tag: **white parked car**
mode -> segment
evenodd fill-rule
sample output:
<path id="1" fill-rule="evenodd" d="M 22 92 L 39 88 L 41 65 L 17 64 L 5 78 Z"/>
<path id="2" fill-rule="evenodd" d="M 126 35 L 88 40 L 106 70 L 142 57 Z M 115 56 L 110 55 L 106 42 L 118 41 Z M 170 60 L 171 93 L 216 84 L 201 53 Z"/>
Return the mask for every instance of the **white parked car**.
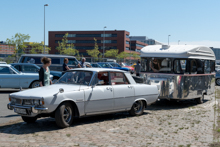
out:
<path id="1" fill-rule="evenodd" d="M 39 87 L 39 74 L 35 73 L 22 73 L 17 70 L 17 69 L 12 66 L 8 64 L 0 64 L 0 88 L 32 88 Z M 52 78 L 53 76 L 49 77 Z"/>
<path id="2" fill-rule="evenodd" d="M 8 109 L 13 110 L 17 113 L 21 115 L 22 119 L 26 122 L 34 122 L 40 117 L 44 116 L 48 116 L 55 117 L 56 122 L 58 126 L 62 128 L 70 126 L 72 124 L 75 117 L 79 117 L 107 113 L 111 113 L 123 111 L 128 111 L 132 115 L 141 115 L 146 107 L 156 101 L 158 96 L 158 89 L 156 85 L 137 84 L 129 73 L 121 70 L 100 68 L 79 68 L 77 69 L 69 70 L 58 80 L 56 84 L 48 86 L 31 89 L 10 94 L 9 99 Z"/>

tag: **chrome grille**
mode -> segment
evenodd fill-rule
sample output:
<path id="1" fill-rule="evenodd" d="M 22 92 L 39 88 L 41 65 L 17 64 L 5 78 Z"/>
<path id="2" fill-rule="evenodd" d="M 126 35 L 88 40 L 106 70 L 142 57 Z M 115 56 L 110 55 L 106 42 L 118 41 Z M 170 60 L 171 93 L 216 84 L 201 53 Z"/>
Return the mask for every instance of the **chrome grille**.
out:
<path id="1" fill-rule="evenodd" d="M 22 100 L 20 99 L 16 99 L 16 100 L 15 104 L 22 105 Z"/>

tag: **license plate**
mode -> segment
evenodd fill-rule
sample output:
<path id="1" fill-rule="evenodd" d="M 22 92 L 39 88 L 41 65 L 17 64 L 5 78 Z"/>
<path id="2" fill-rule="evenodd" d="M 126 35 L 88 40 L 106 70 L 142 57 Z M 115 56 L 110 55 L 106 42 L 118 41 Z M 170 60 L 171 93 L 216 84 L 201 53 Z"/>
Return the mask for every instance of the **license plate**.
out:
<path id="1" fill-rule="evenodd" d="M 27 114 L 26 111 L 26 109 L 16 108 L 14 108 L 14 112 L 21 114 Z"/>

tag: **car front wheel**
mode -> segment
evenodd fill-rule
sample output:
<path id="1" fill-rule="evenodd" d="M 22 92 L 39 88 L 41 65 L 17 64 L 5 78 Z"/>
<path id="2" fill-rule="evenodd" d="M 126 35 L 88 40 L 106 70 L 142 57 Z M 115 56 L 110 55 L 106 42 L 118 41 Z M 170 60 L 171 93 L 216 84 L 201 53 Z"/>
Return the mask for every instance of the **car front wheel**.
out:
<path id="1" fill-rule="evenodd" d="M 31 117 L 21 116 L 24 122 L 29 123 L 34 123 L 37 119 L 37 117 Z"/>
<path id="2" fill-rule="evenodd" d="M 56 123 L 59 127 L 64 128 L 68 127 L 72 124 L 73 120 L 73 107 L 70 103 L 66 102 L 62 104 L 57 108 L 57 109 L 55 113 L 55 117 Z"/>
<path id="3" fill-rule="evenodd" d="M 39 81 L 35 81 L 31 84 L 30 88 L 33 88 L 40 87 Z"/>
<path id="4" fill-rule="evenodd" d="M 216 79 L 216 85 L 220 86 L 220 79 Z"/>
<path id="5" fill-rule="evenodd" d="M 135 102 L 134 103 L 130 111 L 129 110 L 130 115 L 134 116 L 138 116 L 143 114 L 145 108 L 144 105 L 143 101 L 140 100 Z"/>

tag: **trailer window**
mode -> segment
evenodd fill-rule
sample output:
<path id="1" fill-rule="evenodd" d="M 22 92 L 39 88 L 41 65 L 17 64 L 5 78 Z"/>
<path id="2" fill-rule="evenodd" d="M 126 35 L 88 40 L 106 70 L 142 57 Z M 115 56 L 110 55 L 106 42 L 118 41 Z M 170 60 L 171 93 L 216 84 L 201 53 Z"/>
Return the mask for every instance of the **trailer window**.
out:
<path id="1" fill-rule="evenodd" d="M 211 71 L 210 61 L 208 60 L 206 60 L 204 66 L 204 72 L 206 73 L 210 73 Z"/>
<path id="2" fill-rule="evenodd" d="M 211 71 L 211 73 L 215 72 L 215 61 L 210 61 Z"/>
<path id="3" fill-rule="evenodd" d="M 142 58 L 141 61 L 141 71 L 143 72 L 147 71 L 147 59 Z"/>
<path id="4" fill-rule="evenodd" d="M 178 74 L 182 74 L 186 73 L 186 68 L 187 60 L 175 60 L 174 63 L 174 72 Z"/>
<path id="5" fill-rule="evenodd" d="M 191 67 L 190 65 L 191 69 L 190 67 L 191 74 L 197 74 L 197 65 L 196 60 L 191 60 L 190 63 Z"/>
<path id="6" fill-rule="evenodd" d="M 197 59 L 196 61 L 197 65 L 197 74 L 204 74 L 204 60 Z"/>
<path id="7" fill-rule="evenodd" d="M 172 72 L 171 59 L 167 58 L 151 58 L 149 65 L 150 66 L 150 70 L 151 72 L 160 73 L 170 73 Z"/>

